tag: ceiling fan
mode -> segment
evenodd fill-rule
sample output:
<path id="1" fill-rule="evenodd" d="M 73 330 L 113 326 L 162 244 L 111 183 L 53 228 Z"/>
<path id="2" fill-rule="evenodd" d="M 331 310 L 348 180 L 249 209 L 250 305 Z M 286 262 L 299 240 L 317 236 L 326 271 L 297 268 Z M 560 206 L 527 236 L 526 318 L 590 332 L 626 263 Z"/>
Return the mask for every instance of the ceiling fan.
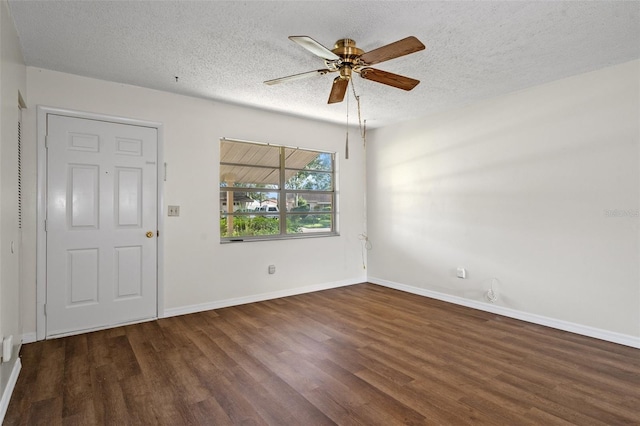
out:
<path id="1" fill-rule="evenodd" d="M 418 80 L 369 67 L 371 65 L 410 54 L 426 48 L 416 37 L 411 36 L 375 49 L 365 53 L 362 49 L 358 48 L 355 41 L 347 38 L 338 40 L 331 51 L 327 48 L 308 36 L 290 36 L 289 39 L 295 42 L 312 53 L 324 60 L 326 68 L 266 81 L 263 83 L 270 85 L 339 71 L 339 75 L 334 79 L 328 101 L 329 104 L 343 101 L 350 80 L 354 72 L 359 74 L 362 78 L 409 91 L 419 84 Z"/>

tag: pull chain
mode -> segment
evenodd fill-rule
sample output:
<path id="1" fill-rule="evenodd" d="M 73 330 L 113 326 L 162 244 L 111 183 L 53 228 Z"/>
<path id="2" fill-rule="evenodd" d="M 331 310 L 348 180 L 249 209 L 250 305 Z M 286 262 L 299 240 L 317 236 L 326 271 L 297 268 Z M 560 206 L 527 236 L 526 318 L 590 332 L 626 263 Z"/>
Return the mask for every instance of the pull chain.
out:
<path id="1" fill-rule="evenodd" d="M 355 85 L 352 78 L 350 81 L 351 82 L 352 92 L 355 99 L 357 103 L 358 118 L 359 124 L 360 136 L 363 142 L 363 146 L 366 145 L 366 120 L 363 121 L 361 115 L 361 111 L 360 96 L 356 94 Z"/>
<path id="2" fill-rule="evenodd" d="M 346 119 L 346 134 L 345 153 L 345 159 L 349 160 L 349 96 L 347 96 L 347 100 L 346 104 L 347 108 Z"/>

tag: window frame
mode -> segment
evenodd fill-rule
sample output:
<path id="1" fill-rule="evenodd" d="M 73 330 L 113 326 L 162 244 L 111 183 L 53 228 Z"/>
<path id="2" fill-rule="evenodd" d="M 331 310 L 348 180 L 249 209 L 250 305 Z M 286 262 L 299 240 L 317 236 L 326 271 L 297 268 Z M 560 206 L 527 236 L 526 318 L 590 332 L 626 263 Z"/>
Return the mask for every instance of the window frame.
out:
<path id="1" fill-rule="evenodd" d="M 246 217 L 271 217 L 275 214 L 267 208 L 265 212 L 257 211 L 229 212 L 229 196 L 225 196 L 226 212 L 223 205 L 221 196 L 223 192 L 233 192 L 235 201 L 235 194 L 252 192 L 275 193 L 277 199 L 279 232 L 277 234 L 237 236 L 223 236 L 222 231 L 220 237 L 220 243 L 226 243 L 256 241 L 264 241 L 339 236 L 338 227 L 338 207 L 337 162 L 338 156 L 336 152 L 316 149 L 296 147 L 278 144 L 232 139 L 222 137 L 220 141 L 220 152 L 224 142 L 229 143 L 248 144 L 279 149 L 278 180 L 278 184 L 265 184 L 266 188 L 242 186 L 226 186 L 222 173 L 222 166 L 231 166 L 255 168 L 275 168 L 270 166 L 238 161 L 237 159 L 233 162 L 224 162 L 221 151 L 219 166 L 219 221 L 225 218 Z M 286 175 L 288 171 L 300 172 L 304 171 L 330 175 L 331 189 L 327 190 L 297 189 L 288 189 Z M 331 159 L 331 170 L 313 170 L 287 166 L 287 150 L 312 152 L 318 154 L 329 154 Z M 287 221 L 292 217 L 311 214 L 330 216 L 331 227 L 329 231 L 287 233 Z M 320 211 L 316 212 L 287 210 L 287 202 L 289 194 L 308 194 L 328 196 L 332 207 L 329 211 Z"/>

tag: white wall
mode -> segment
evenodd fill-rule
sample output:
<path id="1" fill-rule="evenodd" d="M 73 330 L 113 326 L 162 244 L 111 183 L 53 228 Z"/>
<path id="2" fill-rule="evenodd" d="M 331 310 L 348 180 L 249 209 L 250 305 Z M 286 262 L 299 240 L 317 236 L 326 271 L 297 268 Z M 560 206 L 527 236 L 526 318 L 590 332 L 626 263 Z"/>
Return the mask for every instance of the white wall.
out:
<path id="1" fill-rule="evenodd" d="M 640 333 L 640 283 L 639 218 L 640 62 L 636 61 L 577 76 L 451 111 L 370 132 L 367 148 L 368 192 L 368 233 L 374 248 L 369 252 L 369 280 L 453 297 L 460 301 L 481 302 L 494 277 L 498 279 L 499 299 L 495 305 L 555 320 L 631 337 L 638 345 Z M 455 267 L 467 267 L 467 280 L 455 278 Z"/>
<path id="2" fill-rule="evenodd" d="M 364 161 L 361 144 L 351 144 L 349 161 L 343 159 L 344 127 L 205 100 L 28 67 L 29 106 L 43 105 L 159 122 L 163 123 L 165 160 L 168 164 L 168 178 L 165 184 L 165 231 L 163 236 L 165 251 L 164 263 L 165 307 L 170 314 L 194 309 L 194 305 L 209 306 L 253 298 L 262 294 L 284 294 L 311 288 L 327 287 L 364 281 L 366 277 L 362 266 L 359 234 L 363 231 Z M 227 244 L 219 243 L 219 137 L 267 142 L 340 152 L 340 237 Z M 23 307 L 26 333 L 35 332 L 35 199 L 36 195 L 35 168 L 36 119 L 33 107 L 25 119 L 28 142 L 31 146 L 26 167 L 32 171 L 28 184 L 30 203 L 27 208 L 31 215 L 25 234 L 25 248 L 29 257 L 25 260 L 25 302 Z M 180 205 L 180 217 L 166 217 L 166 207 L 170 205 Z M 274 263 L 278 269 L 275 275 L 268 275 L 266 267 Z"/>
<path id="3" fill-rule="evenodd" d="M 7 385 L 15 368 L 22 334 L 20 316 L 20 263 L 21 239 L 18 227 L 17 186 L 17 130 L 19 115 L 18 105 L 19 92 L 26 95 L 26 71 L 20 49 L 16 31 L 5 0 L 0 5 L 0 339 L 13 335 L 13 348 L 12 359 L 8 362 L 2 362 L 0 369 L 0 392 L 3 398 L 0 404 L 0 413 L 3 417 L 6 408 L 3 404 L 8 403 Z"/>

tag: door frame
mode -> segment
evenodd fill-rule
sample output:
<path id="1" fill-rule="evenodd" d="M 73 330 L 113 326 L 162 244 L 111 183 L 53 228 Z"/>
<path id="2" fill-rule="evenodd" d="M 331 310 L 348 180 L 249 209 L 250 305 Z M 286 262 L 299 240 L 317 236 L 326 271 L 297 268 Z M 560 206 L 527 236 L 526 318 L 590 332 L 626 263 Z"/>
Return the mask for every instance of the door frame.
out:
<path id="1" fill-rule="evenodd" d="M 38 105 L 37 110 L 37 211 L 36 244 L 36 340 L 44 340 L 46 336 L 46 314 L 45 316 L 47 263 L 45 220 L 47 216 L 47 153 L 46 149 L 47 117 L 50 114 L 76 118 L 103 121 L 119 124 L 132 125 L 153 128 L 157 129 L 157 223 L 159 234 L 157 240 L 157 281 L 156 285 L 157 297 L 157 313 L 155 318 L 162 318 L 164 314 L 164 284 L 163 263 L 164 255 L 164 196 L 165 168 L 163 144 L 163 127 L 162 123 L 67 109 Z M 96 328 L 88 331 L 100 329 Z M 65 335 L 54 336 L 61 337 Z"/>

